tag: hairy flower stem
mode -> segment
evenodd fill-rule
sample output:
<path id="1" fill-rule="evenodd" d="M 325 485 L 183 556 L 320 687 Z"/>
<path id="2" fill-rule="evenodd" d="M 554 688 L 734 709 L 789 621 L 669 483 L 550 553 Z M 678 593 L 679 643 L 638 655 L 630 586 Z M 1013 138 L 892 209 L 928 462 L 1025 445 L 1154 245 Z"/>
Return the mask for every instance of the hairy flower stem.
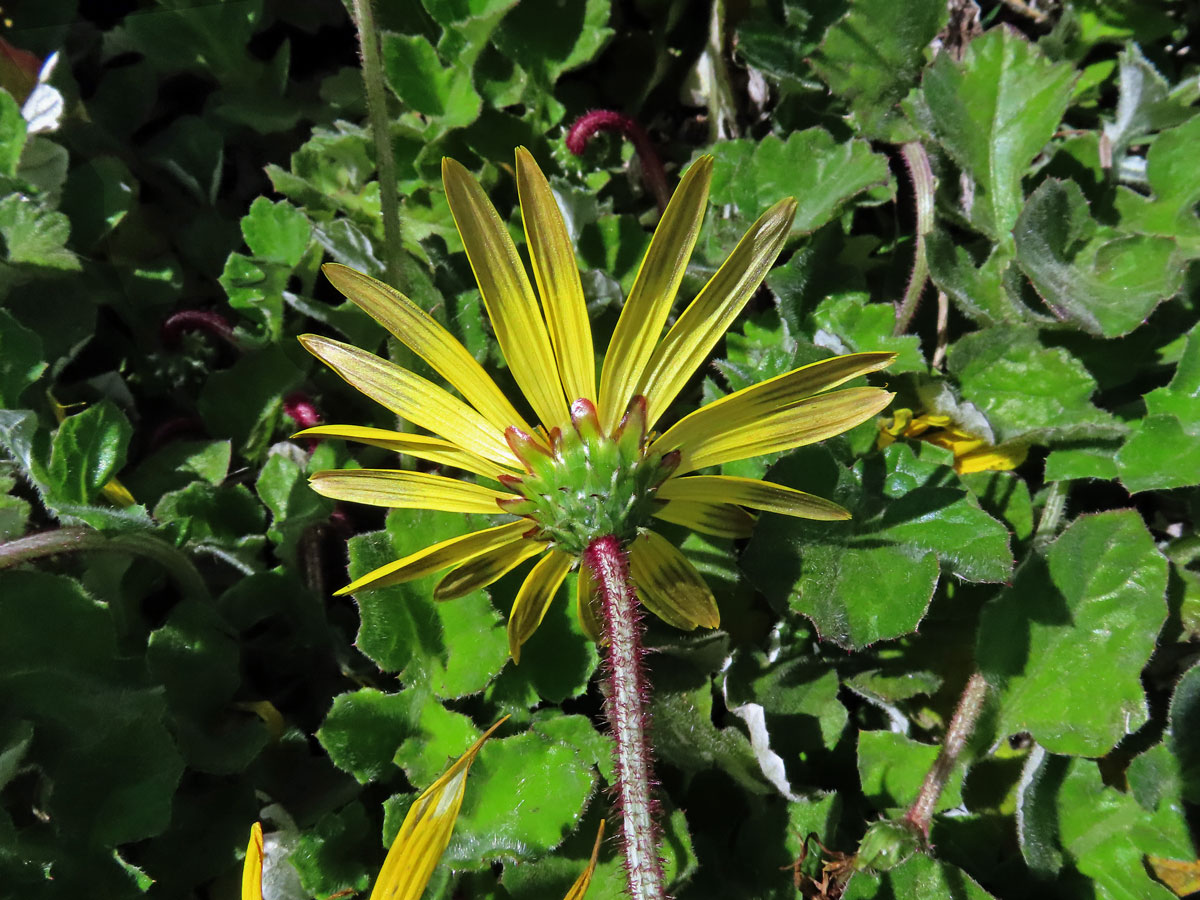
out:
<path id="1" fill-rule="evenodd" d="M 926 236 L 932 231 L 934 215 L 934 196 L 936 184 L 928 156 L 920 142 L 910 142 L 900 146 L 900 153 L 909 174 L 913 186 L 916 211 L 916 231 L 913 266 L 903 299 L 898 308 L 894 328 L 894 335 L 901 335 L 906 332 L 927 282 L 929 271 L 926 253 Z"/>
<path id="2" fill-rule="evenodd" d="M 903 817 L 918 828 L 923 836 L 928 838 L 933 813 L 937 802 L 959 758 L 974 730 L 985 703 L 988 685 L 983 676 L 976 672 L 969 678 L 947 729 L 940 752 L 926 776 L 916 799 Z"/>
<path id="3" fill-rule="evenodd" d="M 606 710 L 616 745 L 616 768 L 622 824 L 622 837 L 630 896 L 635 900 L 661 900 L 665 897 L 664 882 L 651 796 L 652 768 L 645 707 L 648 701 L 649 686 L 642 666 L 641 619 L 636 594 L 629 576 L 629 557 L 616 538 L 610 535 L 593 540 L 584 553 L 584 561 L 595 577 L 598 595 L 602 601 L 607 641 L 606 663 L 609 688 Z"/>
<path id="4" fill-rule="evenodd" d="M 637 154 L 645 183 L 655 198 L 660 213 L 664 212 L 670 199 L 665 170 L 661 160 L 647 132 L 638 122 L 629 116 L 616 111 L 599 109 L 588 112 L 578 118 L 570 128 L 565 142 L 569 151 L 576 156 L 582 155 L 588 143 L 594 135 L 602 131 L 616 132 L 630 140 Z"/>

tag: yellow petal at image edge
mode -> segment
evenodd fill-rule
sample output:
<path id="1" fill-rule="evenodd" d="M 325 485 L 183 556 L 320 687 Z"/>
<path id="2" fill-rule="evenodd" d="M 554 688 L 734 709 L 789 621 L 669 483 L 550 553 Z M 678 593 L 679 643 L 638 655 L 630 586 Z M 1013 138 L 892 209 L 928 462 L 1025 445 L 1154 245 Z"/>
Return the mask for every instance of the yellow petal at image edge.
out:
<path id="1" fill-rule="evenodd" d="M 468 771 L 483 744 L 505 720 L 507 715 L 488 730 L 436 781 L 414 801 L 388 852 L 370 896 L 372 900 L 419 900 L 437 864 L 448 845 L 464 794 Z"/>
<path id="2" fill-rule="evenodd" d="M 620 421 L 657 343 L 667 319 L 699 233 L 706 208 L 712 174 L 713 156 L 704 156 L 697 160 L 685 173 L 654 233 L 633 285 L 623 307 L 604 359 L 598 402 L 602 430 L 609 434 Z"/>
<path id="3" fill-rule="evenodd" d="M 676 547 L 656 532 L 645 530 L 629 547 L 631 575 L 643 604 L 653 613 L 668 623 L 683 630 L 691 630 L 698 626 L 716 628 L 720 621 L 719 611 L 710 588 L 693 566 Z"/>
<path id="4" fill-rule="evenodd" d="M 357 270 L 335 263 L 326 263 L 321 269 L 331 283 L 344 295 L 380 323 L 394 336 L 425 361 L 448 382 L 498 430 L 514 425 L 528 432 L 529 428 L 496 384 L 460 342 L 427 313 L 397 290 Z"/>
<path id="5" fill-rule="evenodd" d="M 425 435 L 364 426 L 340 425 L 323 425 L 309 428 L 293 434 L 291 438 L 339 438 L 373 446 L 440 464 L 454 467 L 493 479 L 503 474 L 515 474 L 515 469 L 503 467 L 462 448 L 450 441 Z"/>
<path id="6" fill-rule="evenodd" d="M 507 628 L 510 653 L 515 663 L 519 662 L 521 647 L 539 626 L 573 562 L 573 556 L 559 551 L 550 551 L 532 569 L 519 590 L 511 611 Z"/>
<path id="7" fill-rule="evenodd" d="M 311 476 L 310 483 L 315 492 L 334 499 L 390 508 L 430 509 L 438 511 L 487 514 L 500 512 L 496 501 L 517 497 L 512 494 L 468 482 L 433 474 L 389 469 L 320 470 Z"/>
<path id="8" fill-rule="evenodd" d="M 585 635 L 591 640 L 598 643 L 602 641 L 604 630 L 602 620 L 603 612 L 600 606 L 600 600 L 596 593 L 596 584 L 595 579 L 589 567 L 585 565 L 579 568 L 576 584 L 576 611 L 578 621 Z"/>
<path id="9" fill-rule="evenodd" d="M 242 900 L 262 900 L 263 844 L 263 835 L 260 823 L 255 822 L 252 826 L 244 863 L 241 894 Z"/>
<path id="10" fill-rule="evenodd" d="M 826 521 L 837 521 L 851 518 L 849 511 L 832 501 L 788 487 L 760 480 L 733 476 L 710 475 L 669 478 L 657 491 L 659 499 L 733 504 L 796 517 Z"/>
<path id="11" fill-rule="evenodd" d="M 605 828 L 605 820 L 601 820 L 599 826 L 589 862 L 583 873 L 579 877 L 565 896 L 563 900 L 582 900 L 586 893 L 593 875 L 596 866 Z"/>
<path id="12" fill-rule="evenodd" d="M 497 547 L 518 542 L 530 528 L 528 521 L 522 520 L 448 539 L 428 547 L 367 573 L 346 586 L 334 592 L 337 597 L 370 588 L 380 588 L 417 579 L 435 573 Z"/>
<path id="13" fill-rule="evenodd" d="M 733 539 L 750 537 L 756 521 L 755 517 L 740 507 L 728 504 L 688 500 L 670 500 L 652 514 L 655 518 L 683 526 L 702 534 Z"/>

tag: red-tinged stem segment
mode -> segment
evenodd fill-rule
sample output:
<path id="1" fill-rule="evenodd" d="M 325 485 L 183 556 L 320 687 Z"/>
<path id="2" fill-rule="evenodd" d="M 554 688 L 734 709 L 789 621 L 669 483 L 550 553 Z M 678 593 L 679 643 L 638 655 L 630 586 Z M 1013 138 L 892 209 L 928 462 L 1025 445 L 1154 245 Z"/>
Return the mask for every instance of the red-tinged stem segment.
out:
<path id="1" fill-rule="evenodd" d="M 969 678 L 947 729 L 940 752 L 926 776 L 916 799 L 905 815 L 905 819 L 920 829 L 922 835 L 928 838 L 933 813 L 937 802 L 959 758 L 974 730 L 986 700 L 988 684 L 981 674 L 975 672 Z"/>
<path id="2" fill-rule="evenodd" d="M 609 687 L 606 710 L 616 745 L 616 764 L 625 861 L 630 896 L 635 900 L 665 900 L 664 880 L 651 794 L 652 764 L 648 733 L 647 706 L 649 687 L 642 665 L 641 616 L 635 590 L 630 579 L 628 555 L 616 537 L 610 535 L 593 540 L 584 553 L 584 562 L 594 575 L 603 609 L 607 642 L 606 664 Z"/>
<path id="3" fill-rule="evenodd" d="M 643 127 L 631 117 L 613 110 L 593 110 L 579 117 L 569 130 L 566 140 L 567 149 L 576 156 L 582 155 L 588 143 L 595 134 L 602 131 L 617 132 L 631 141 L 638 156 L 646 185 L 656 199 L 660 213 L 665 211 L 670 194 L 663 164 L 649 136 Z"/>
<path id="4" fill-rule="evenodd" d="M 201 331 L 225 341 L 235 349 L 239 348 L 232 328 L 224 316 L 215 311 L 194 309 L 177 311 L 164 320 L 160 330 L 160 334 L 163 344 L 170 348 L 178 347 L 184 332 Z"/>

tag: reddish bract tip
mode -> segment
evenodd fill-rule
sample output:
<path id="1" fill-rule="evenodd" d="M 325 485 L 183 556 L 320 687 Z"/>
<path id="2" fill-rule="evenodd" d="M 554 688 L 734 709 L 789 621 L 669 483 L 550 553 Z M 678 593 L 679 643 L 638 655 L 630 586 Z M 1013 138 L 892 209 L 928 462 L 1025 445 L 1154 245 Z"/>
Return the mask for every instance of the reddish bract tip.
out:
<path id="1" fill-rule="evenodd" d="M 552 458 L 551 453 L 531 435 L 514 426 L 509 426 L 504 433 L 505 439 L 510 448 L 529 473 L 533 474 L 535 464 L 539 461 Z"/>
<path id="2" fill-rule="evenodd" d="M 501 474 L 497 476 L 497 480 L 504 486 L 511 489 L 515 489 L 520 484 L 522 480 L 519 476 L 507 474 Z M 499 501 L 499 503 L 505 503 L 511 501 L 504 500 Z"/>
<path id="3" fill-rule="evenodd" d="M 585 440 L 600 438 L 602 433 L 600 422 L 596 408 L 592 402 L 585 398 L 579 398 L 572 403 L 570 409 L 571 420 L 579 436 Z"/>

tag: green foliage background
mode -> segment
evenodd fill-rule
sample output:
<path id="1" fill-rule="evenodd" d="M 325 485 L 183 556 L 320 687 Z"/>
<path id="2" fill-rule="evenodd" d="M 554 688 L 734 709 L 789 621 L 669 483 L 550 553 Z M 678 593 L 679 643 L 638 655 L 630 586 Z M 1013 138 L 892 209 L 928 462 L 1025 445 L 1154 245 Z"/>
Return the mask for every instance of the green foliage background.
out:
<path id="1" fill-rule="evenodd" d="M 716 155 L 711 210 L 684 288 L 695 292 L 762 208 L 790 193 L 801 203 L 785 258 L 687 399 L 692 406 L 834 352 L 887 349 L 900 355 L 885 379 L 904 407 L 944 415 L 1029 457 L 1014 471 L 957 475 L 949 451 L 905 439 L 877 450 L 875 423 L 786 457 L 725 467 L 829 496 L 855 512 L 845 525 L 766 518 L 748 543 L 677 537 L 719 592 L 723 630 L 686 635 L 649 623 L 666 866 L 676 898 L 794 898 L 798 873 L 820 879 L 819 853 L 792 869 L 810 832 L 834 853 L 852 854 L 870 823 L 913 802 L 967 676 L 977 668 L 992 688 L 983 720 L 939 802 L 931 844 L 891 871 L 854 874 L 845 897 L 1171 898 L 1159 859 L 1195 863 L 1200 794 L 1200 269 L 1199 12 L 1187 0 L 1015 3 L 871 0 L 730 3 L 406 0 L 378 4 L 403 229 L 403 287 L 509 385 L 437 178 L 444 154 L 474 169 L 518 234 L 511 151 L 526 144 L 546 169 L 570 222 L 598 335 L 610 331 L 656 216 L 628 146 L 603 136 L 578 159 L 564 149 L 564 128 L 588 108 L 620 108 L 646 125 L 672 174 L 703 152 Z M 324 897 L 367 888 L 409 803 L 491 721 L 513 717 L 477 760 L 454 839 L 428 897 L 559 898 L 583 866 L 613 778 L 592 648 L 563 596 L 515 666 L 507 661 L 503 626 L 516 580 L 440 605 L 425 581 L 335 600 L 332 589 L 395 556 L 486 523 L 460 516 L 341 508 L 307 490 L 306 473 L 331 466 L 392 464 L 382 451 L 289 441 L 298 390 L 329 421 L 392 424 L 301 351 L 294 335 L 311 329 L 394 354 L 382 331 L 323 282 L 317 267 L 331 259 L 379 276 L 384 270 L 379 188 L 351 22 L 337 2 L 44 2 L 16 8 L 6 41 L 40 56 L 62 53 L 50 81 L 66 101 L 60 127 L 29 134 L 11 59 L 0 98 L 0 634 L 0 894 L 25 897 L 234 897 L 250 823 L 268 823 L 271 898 Z M 915 256 L 932 277 L 913 319 L 895 328 Z M 622 877 L 610 843 L 589 897 L 619 897 Z M 916 188 L 901 158 L 927 157 L 936 183 Z M 232 329 L 188 326 L 181 309 L 220 314 Z M 111 503 L 118 476 L 136 504 Z"/>

